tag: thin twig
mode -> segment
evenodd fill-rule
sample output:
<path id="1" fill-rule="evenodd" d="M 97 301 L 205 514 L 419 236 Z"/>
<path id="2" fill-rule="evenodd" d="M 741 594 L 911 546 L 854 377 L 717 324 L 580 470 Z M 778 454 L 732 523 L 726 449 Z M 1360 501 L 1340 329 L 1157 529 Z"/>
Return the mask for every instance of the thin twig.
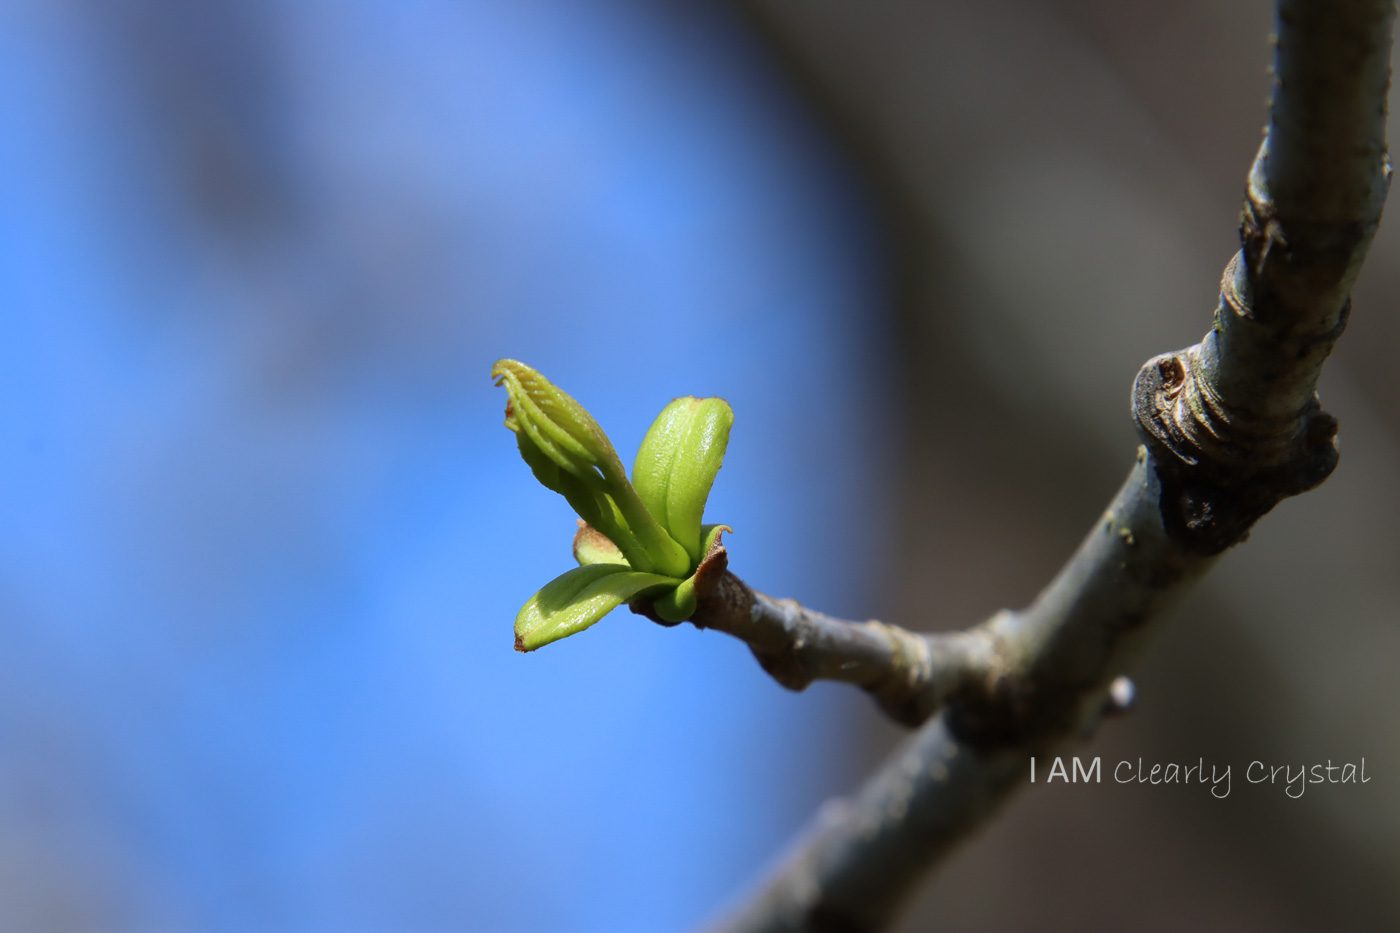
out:
<path id="1" fill-rule="evenodd" d="M 702 601 L 692 621 L 696 626 L 723 632 L 746 642 L 765 671 L 783 686 L 801 691 L 817 679 L 855 684 L 870 693 L 890 717 L 904 725 L 920 725 L 950 697 L 983 689 L 998 668 L 996 641 L 989 629 L 978 628 L 963 632 L 920 634 L 874 620 L 855 623 L 816 612 L 788 599 L 776 599 L 753 590 L 726 569 L 727 553 L 720 547 L 710 555 L 698 578 Z"/>

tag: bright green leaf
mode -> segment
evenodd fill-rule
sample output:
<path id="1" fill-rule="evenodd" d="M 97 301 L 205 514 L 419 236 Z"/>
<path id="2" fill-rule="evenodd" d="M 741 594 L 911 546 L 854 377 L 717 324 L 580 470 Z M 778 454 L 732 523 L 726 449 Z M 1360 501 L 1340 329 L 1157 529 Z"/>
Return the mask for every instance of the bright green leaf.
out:
<path id="1" fill-rule="evenodd" d="M 634 571 L 622 564 L 594 564 L 573 569 L 554 579 L 526 602 L 517 616 L 515 624 L 516 650 L 530 651 L 588 628 L 616 607 L 640 595 L 676 585 L 679 581 L 674 578 Z"/>
<path id="2" fill-rule="evenodd" d="M 664 408 L 645 436 L 634 464 L 633 481 L 640 499 L 668 533 L 685 548 L 693 567 L 702 559 L 701 523 L 706 502 L 725 452 L 733 419 L 732 411 L 724 399 L 685 397 L 674 400 Z"/>

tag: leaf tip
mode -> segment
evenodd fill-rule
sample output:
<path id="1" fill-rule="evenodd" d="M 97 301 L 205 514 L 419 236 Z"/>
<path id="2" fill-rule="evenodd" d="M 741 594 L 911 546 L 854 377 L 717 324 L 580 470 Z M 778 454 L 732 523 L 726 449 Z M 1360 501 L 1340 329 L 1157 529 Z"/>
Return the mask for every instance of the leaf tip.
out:
<path id="1" fill-rule="evenodd" d="M 509 358 L 501 358 L 494 362 L 491 371 L 491 377 L 495 385 L 500 385 L 508 375 L 520 375 L 520 370 L 532 371 L 530 367 L 516 360 Z"/>

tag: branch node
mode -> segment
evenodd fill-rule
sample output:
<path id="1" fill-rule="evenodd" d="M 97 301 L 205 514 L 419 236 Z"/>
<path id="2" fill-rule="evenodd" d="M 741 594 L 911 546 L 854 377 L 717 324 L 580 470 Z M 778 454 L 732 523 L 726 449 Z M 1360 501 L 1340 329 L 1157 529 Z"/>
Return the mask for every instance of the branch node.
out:
<path id="1" fill-rule="evenodd" d="M 1133 386 L 1133 409 L 1140 437 L 1151 455 L 1163 487 L 1162 516 L 1167 531 L 1199 554 L 1216 554 L 1245 538 L 1251 526 L 1281 500 L 1315 487 L 1331 473 L 1337 463 L 1336 419 L 1322 410 L 1315 394 L 1300 412 L 1285 418 L 1227 401 L 1220 391 L 1214 368 L 1216 330 L 1198 345 L 1154 358 L 1142 367 Z"/>

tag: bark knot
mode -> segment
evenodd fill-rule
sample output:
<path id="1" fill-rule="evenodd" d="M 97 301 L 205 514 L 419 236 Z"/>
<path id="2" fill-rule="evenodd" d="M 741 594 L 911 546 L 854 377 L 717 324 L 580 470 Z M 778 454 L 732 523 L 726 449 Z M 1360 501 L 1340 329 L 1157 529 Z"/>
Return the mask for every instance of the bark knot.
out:
<path id="1" fill-rule="evenodd" d="M 1141 369 L 1133 386 L 1133 411 L 1140 437 L 1152 458 L 1162 485 L 1161 510 L 1167 531 L 1201 554 L 1216 554 L 1246 537 L 1251 526 L 1281 500 L 1320 484 L 1337 465 L 1336 420 L 1321 409 L 1316 394 L 1293 418 L 1262 416 L 1223 397 L 1202 359 L 1202 344 L 1151 359 Z"/>

